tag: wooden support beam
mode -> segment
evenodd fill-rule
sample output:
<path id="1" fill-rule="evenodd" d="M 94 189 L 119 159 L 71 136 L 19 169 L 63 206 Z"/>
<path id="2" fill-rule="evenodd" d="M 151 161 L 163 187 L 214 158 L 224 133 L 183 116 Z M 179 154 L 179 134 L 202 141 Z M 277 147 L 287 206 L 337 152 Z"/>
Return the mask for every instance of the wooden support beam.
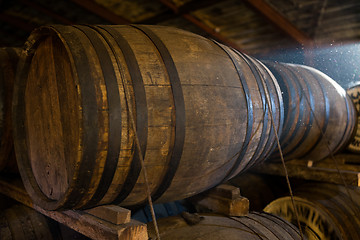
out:
<path id="1" fill-rule="evenodd" d="M 157 24 L 157 23 L 166 21 L 177 17 L 178 16 L 174 14 L 172 10 L 169 9 L 164 12 L 162 12 L 162 13 L 137 22 L 139 24 Z"/>
<path id="2" fill-rule="evenodd" d="M 25 31 L 26 32 L 30 32 L 37 26 L 35 26 L 30 23 L 24 21 L 24 20 L 14 16 L 9 15 L 4 13 L 0 13 L 0 21 L 2 21 L 14 26 L 15 27 L 19 28 Z"/>
<path id="3" fill-rule="evenodd" d="M 360 164 L 354 164 L 355 159 L 359 159 L 359 156 L 354 156 L 345 154 L 335 155 L 336 164 L 333 159 L 329 158 L 319 161 L 315 162 L 311 161 L 301 160 L 294 159 L 286 162 L 286 166 L 289 177 L 323 182 L 339 184 L 343 185 L 343 180 L 349 185 L 360 187 Z M 281 176 L 285 176 L 285 172 L 282 164 L 278 163 L 266 162 L 252 169 L 252 171 L 259 173 L 273 175 Z"/>
<path id="4" fill-rule="evenodd" d="M 37 3 L 33 1 L 25 0 L 20 0 L 21 3 L 42 13 L 53 18 L 54 19 L 60 22 L 60 23 L 72 25 L 74 24 L 73 22 L 52 11 Z"/>
<path id="5" fill-rule="evenodd" d="M 92 0 L 71 0 L 75 3 L 86 9 L 91 12 L 94 13 L 99 16 L 114 24 L 128 24 L 132 23 L 128 20 L 114 13 L 113 12 Z"/>
<path id="6" fill-rule="evenodd" d="M 226 184 L 223 184 L 203 193 L 190 198 L 190 200 L 194 205 L 198 212 L 210 212 L 227 215 L 228 216 L 243 216 L 249 214 L 249 200 L 246 198 L 240 195 L 240 189 L 234 186 Z"/>
<path id="7" fill-rule="evenodd" d="M 187 20 L 201 29 L 217 40 L 225 44 L 238 50 L 242 49 L 235 43 L 223 36 L 214 29 L 208 26 L 195 17 L 188 13 L 183 13 L 182 15 L 179 9 L 175 4 L 168 0 L 158 0 L 162 3 L 169 8 L 176 14 L 177 14 Z"/>
<path id="8" fill-rule="evenodd" d="M 42 209 L 41 207 L 34 204 L 25 190 L 20 179 L 1 176 L 0 179 L 0 193 L 1 193 L 23 204 L 34 209 L 44 215 L 92 239 L 97 239 L 101 240 L 105 239 L 114 240 L 126 239 L 147 240 L 148 238 L 146 224 L 130 219 L 130 211 L 121 207 L 112 205 L 102 206 L 97 208 L 80 211 L 71 210 L 59 211 L 50 211 Z"/>
<path id="9" fill-rule="evenodd" d="M 181 14 L 185 14 L 199 10 L 206 7 L 209 7 L 215 4 L 220 2 L 217 0 L 209 0 L 205 1 L 201 0 L 193 0 L 173 9 L 173 6 L 172 9 L 176 11 L 176 14 L 183 15 Z"/>
<path id="10" fill-rule="evenodd" d="M 263 16 L 274 24 L 289 36 L 295 40 L 299 43 L 306 46 L 312 46 L 313 42 L 313 40 L 303 32 L 300 30 L 281 14 L 267 3 L 265 0 L 246 0 L 249 4 L 262 14 Z"/>

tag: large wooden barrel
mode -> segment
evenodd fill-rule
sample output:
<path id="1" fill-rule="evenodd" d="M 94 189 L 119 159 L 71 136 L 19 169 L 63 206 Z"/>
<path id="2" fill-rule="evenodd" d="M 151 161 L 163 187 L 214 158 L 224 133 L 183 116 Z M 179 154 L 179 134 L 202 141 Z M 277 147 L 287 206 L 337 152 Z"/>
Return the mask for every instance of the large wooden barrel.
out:
<path id="1" fill-rule="evenodd" d="M 16 70 L 17 65 L 19 57 L 20 49 L 16 48 L 0 48 L 0 171 L 16 171 L 16 164 L 12 134 L 12 127 L 11 114 L 12 104 L 13 88 L 15 80 Z"/>
<path id="2" fill-rule="evenodd" d="M 357 128 L 356 132 L 351 140 L 350 144 L 347 147 L 348 150 L 355 153 L 360 153 L 360 126 L 359 128 L 360 120 L 360 113 L 359 115 L 360 109 L 360 84 L 358 83 L 357 83 L 346 90 L 346 91 L 353 103 L 356 109 L 358 114 L 357 117 L 357 125 L 356 123 Z"/>
<path id="3" fill-rule="evenodd" d="M 283 94 L 285 119 L 282 133 L 280 137 L 280 143 L 285 159 L 304 158 L 315 160 L 321 159 L 346 147 L 352 136 L 356 127 L 356 111 L 350 99 L 347 95 L 344 89 L 328 76 L 321 72 L 313 68 L 301 65 L 288 64 L 273 62 L 266 62 L 266 64 L 275 76 L 279 84 Z M 279 158 L 279 151 L 274 152 L 273 158 Z"/>
<path id="4" fill-rule="evenodd" d="M 299 232 L 295 226 L 288 222 L 271 214 L 252 212 L 246 216 L 240 217 L 227 217 L 219 215 L 199 214 L 193 218 L 199 218 L 200 222 L 195 225 L 191 218 L 183 218 L 180 216 L 176 216 L 157 220 L 161 239 L 199 239 L 214 240 L 221 239 L 234 240 L 267 239 L 271 240 L 280 239 L 286 240 L 297 239 L 301 239 Z M 148 224 L 148 234 L 150 238 L 155 239 L 156 237 L 152 222 Z"/>
<path id="5" fill-rule="evenodd" d="M 126 206 L 142 204 L 146 201 L 145 181 L 135 137 L 134 124 L 149 180 L 149 185 L 153 200 L 161 203 L 185 198 L 208 189 L 233 176 L 269 156 L 274 147 L 274 131 L 280 132 L 283 120 L 282 101 L 280 90 L 272 74 L 258 61 L 215 42 L 194 34 L 174 28 L 158 26 L 49 26 L 36 29 L 25 44 L 25 50 L 20 60 L 13 107 L 15 144 L 19 169 L 26 188 L 35 203 L 46 209 L 81 208 L 102 204 L 114 203 Z M 270 108 L 273 114 L 275 130 L 270 120 Z M 272 104 L 267 104 L 268 97 Z"/>
<path id="6" fill-rule="evenodd" d="M 299 215 L 299 220 L 303 229 L 304 234 L 308 237 L 309 240 L 314 239 L 341 239 L 345 240 L 356 239 L 360 239 L 360 193 L 358 189 L 348 189 L 347 192 L 344 186 L 329 184 L 321 184 L 309 184 L 305 185 L 300 189 L 296 190 L 294 199 L 296 208 Z M 290 197 L 282 197 L 270 203 L 264 210 L 265 211 L 281 217 L 295 224 L 297 221 L 292 202 Z"/>
<path id="7" fill-rule="evenodd" d="M 0 238 L 3 240 L 20 240 L 37 239 L 41 240 L 46 239 L 62 239 L 59 229 L 58 224 L 50 219 L 38 213 L 34 210 L 30 208 L 20 204 L 16 204 L 6 209 L 2 209 L 0 215 Z"/>

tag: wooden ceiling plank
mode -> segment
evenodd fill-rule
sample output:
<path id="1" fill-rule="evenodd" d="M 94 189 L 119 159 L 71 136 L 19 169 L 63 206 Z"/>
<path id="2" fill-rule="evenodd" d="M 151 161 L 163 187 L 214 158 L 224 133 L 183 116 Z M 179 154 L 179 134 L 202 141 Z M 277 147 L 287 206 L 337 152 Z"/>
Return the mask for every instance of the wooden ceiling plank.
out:
<path id="1" fill-rule="evenodd" d="M 175 4 L 168 0 L 158 0 L 166 6 L 171 9 L 177 14 L 181 16 L 204 31 L 217 40 L 225 44 L 238 50 L 242 48 L 239 46 L 219 33 L 215 31 L 216 30 L 208 26 L 204 23 L 195 17 L 190 14 L 186 13 L 187 14 L 181 14 L 178 8 Z"/>
<path id="2" fill-rule="evenodd" d="M 200 20 L 189 14 L 186 14 L 182 15 L 182 17 L 189 21 L 219 41 L 226 45 L 236 49 L 239 50 L 241 49 L 238 45 L 233 42 L 217 32 L 212 28 L 208 26 L 204 23 L 200 21 Z"/>
<path id="3" fill-rule="evenodd" d="M 166 21 L 177 17 L 178 16 L 174 14 L 172 10 L 169 9 L 164 12 L 149 18 L 142 20 L 136 23 L 145 24 L 157 24 L 157 23 Z"/>
<path id="4" fill-rule="evenodd" d="M 73 25 L 74 23 L 71 21 L 50 10 L 39 4 L 33 1 L 25 0 L 21 0 L 21 3 L 38 11 L 57 20 L 62 23 L 65 24 Z"/>
<path id="5" fill-rule="evenodd" d="M 201 0 L 195 0 L 188 2 L 183 5 L 178 7 L 178 14 L 185 14 L 199 10 L 205 8 L 209 7 L 220 2 L 217 0 L 209 0 L 205 1 Z"/>
<path id="6" fill-rule="evenodd" d="M 179 15 L 187 14 L 213 5 L 219 2 L 218 0 L 209 0 L 205 1 L 201 0 L 194 0 L 184 4 L 181 6 L 177 7 L 173 4 L 168 4 L 168 2 L 164 2 L 162 3 L 170 9 L 153 17 L 140 21 L 139 23 L 146 24 L 155 24 L 175 18 Z M 173 15 L 175 11 L 176 15 Z"/>
<path id="7" fill-rule="evenodd" d="M 313 40 L 303 32 L 300 30 L 295 26 L 287 19 L 276 10 L 272 7 L 264 0 L 246 0 L 249 4 L 262 14 L 263 16 L 274 24 L 288 35 L 299 43 L 303 45 L 310 46 L 313 44 Z"/>
<path id="8" fill-rule="evenodd" d="M 94 13 L 99 16 L 105 19 L 114 24 L 129 24 L 132 22 L 118 15 L 106 8 L 92 0 L 70 0 L 87 10 Z"/>

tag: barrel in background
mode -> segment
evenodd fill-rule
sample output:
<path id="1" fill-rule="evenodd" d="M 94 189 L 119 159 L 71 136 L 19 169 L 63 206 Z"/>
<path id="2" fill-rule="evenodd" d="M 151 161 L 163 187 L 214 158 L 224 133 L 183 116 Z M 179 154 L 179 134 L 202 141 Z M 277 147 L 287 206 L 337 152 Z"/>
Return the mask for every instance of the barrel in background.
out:
<path id="1" fill-rule="evenodd" d="M 339 151 L 347 146 L 356 128 L 357 123 L 356 118 L 356 111 L 350 99 L 344 90 L 333 80 L 323 73 L 313 68 L 307 66 L 272 62 L 265 62 L 278 81 L 283 95 L 285 117 L 283 131 L 280 137 L 280 143 L 285 159 L 303 158 L 310 159 L 314 161 L 324 158 Z M 274 159 L 279 159 L 279 152 L 277 150 L 273 155 Z"/>
<path id="2" fill-rule="evenodd" d="M 347 147 L 348 150 L 355 153 L 360 153 L 360 129 L 359 125 L 360 121 L 359 122 L 360 114 L 359 116 L 360 108 L 360 85 L 358 84 L 355 85 L 347 89 L 346 91 L 353 103 L 357 112 L 357 121 L 356 125 L 357 129 L 350 143 Z"/>
<path id="3" fill-rule="evenodd" d="M 19 204 L 14 204 L 14 205 L 1 209 L 0 218 L 0 235 L 2 240 L 12 240 L 43 239 L 58 239 L 58 240 L 62 239 L 59 229 L 58 224 L 52 220 L 44 216 L 32 209 L 23 205 Z"/>
<path id="4" fill-rule="evenodd" d="M 15 80 L 16 70 L 19 58 L 20 49 L 16 48 L 0 48 L 0 171 L 16 172 L 17 170 L 14 149 L 12 133 L 12 124 L 11 115 L 13 91 L 13 88 Z"/>
<path id="5" fill-rule="evenodd" d="M 320 183 L 315 184 L 306 184 L 295 191 L 294 196 L 295 205 L 299 216 L 299 220 L 303 229 L 304 234 L 308 237 L 309 240 L 314 239 L 360 239 L 360 193 L 358 189 L 347 189 L 343 186 L 339 185 Z M 290 196 L 277 199 L 270 203 L 263 211 L 279 216 L 296 225 L 296 216 Z"/>
<path id="6" fill-rule="evenodd" d="M 15 145 L 19 169 L 27 191 L 36 204 L 46 209 L 81 208 L 111 203 L 127 206 L 142 204 L 146 201 L 145 183 L 135 140 L 135 126 L 146 168 L 153 200 L 161 203 L 188 197 L 212 187 L 234 176 L 269 156 L 275 146 L 274 133 L 281 130 L 283 120 L 281 94 L 278 86 L 271 73 L 257 60 L 212 41 L 191 33 L 173 28 L 157 26 L 50 26 L 37 29 L 30 36 L 20 61 L 13 106 Z M 270 108 L 274 118 L 274 130 L 270 118 Z"/>
<path id="7" fill-rule="evenodd" d="M 191 215 L 188 214 L 186 218 L 179 216 L 165 218 L 157 220 L 161 239 L 205 239 L 209 240 L 222 239 L 236 240 L 234 239 L 264 239 L 264 235 L 268 239 L 285 239 L 289 240 L 294 239 L 301 239 L 299 232 L 295 226 L 288 222 L 271 214 L 252 212 L 246 216 L 240 217 L 227 217 L 219 215 L 201 214 L 193 215 L 193 219 L 198 219 L 197 223 L 191 219 Z M 155 232 L 152 223 L 148 223 L 148 229 L 149 237 L 156 238 Z"/>

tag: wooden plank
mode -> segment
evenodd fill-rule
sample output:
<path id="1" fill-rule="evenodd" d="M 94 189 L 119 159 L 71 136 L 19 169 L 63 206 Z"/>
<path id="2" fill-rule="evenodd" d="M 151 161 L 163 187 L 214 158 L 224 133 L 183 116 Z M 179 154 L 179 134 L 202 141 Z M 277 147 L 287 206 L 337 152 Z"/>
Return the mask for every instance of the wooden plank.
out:
<path id="1" fill-rule="evenodd" d="M 132 23 L 128 20 L 114 13 L 113 12 L 92 0 L 71 0 L 75 3 L 86 9 L 91 12 L 105 19 L 114 24 L 129 24 Z"/>
<path id="2" fill-rule="evenodd" d="M 272 7 L 264 0 L 246 0 L 247 2 L 257 10 L 266 18 L 282 30 L 288 35 L 301 44 L 309 46 L 313 43 L 312 39 L 303 32 L 300 30 L 295 26 L 287 19 L 276 10 Z"/>
<path id="3" fill-rule="evenodd" d="M 192 23 L 219 41 L 225 44 L 238 50 L 241 50 L 241 47 L 227 38 L 220 34 L 214 29 L 208 26 L 195 17 L 190 14 L 185 12 L 189 11 L 191 10 L 188 10 L 180 12 L 179 8 L 172 2 L 168 0 L 158 0 L 162 3 L 169 8 L 176 14 L 180 15 L 181 16 L 185 19 Z M 182 13 L 183 12 L 184 12 L 186 13 Z"/>
<path id="4" fill-rule="evenodd" d="M 217 0 L 209 0 L 205 1 L 201 0 L 194 0 L 187 2 L 177 8 L 177 13 L 180 14 L 185 14 L 199 10 L 205 8 L 209 7 L 220 2 Z"/>
<path id="5" fill-rule="evenodd" d="M 131 219 L 131 211 L 127 209 L 120 207 L 116 205 L 103 205 L 105 206 L 100 206 L 93 208 L 85 210 L 84 211 L 89 214 L 94 216 L 112 223 L 117 225 L 125 223 L 129 223 Z"/>
<path id="6" fill-rule="evenodd" d="M 326 162 L 318 162 L 316 163 L 304 160 L 292 160 L 286 162 L 286 166 L 288 173 L 289 177 L 303 179 L 308 180 L 319 181 L 338 184 L 343 184 L 342 177 L 346 183 L 346 184 L 359 187 L 360 185 L 360 166 L 347 164 L 342 164 L 340 160 L 338 164 L 339 170 L 336 167 L 336 163 Z M 253 171 L 260 173 L 281 176 L 285 176 L 283 165 L 280 163 L 264 163 L 254 168 Z M 341 175 L 340 177 L 339 171 L 340 171 Z"/>
<path id="7" fill-rule="evenodd" d="M 240 189 L 231 185 L 222 184 L 202 194 L 190 198 L 190 200 L 195 206 L 198 212 L 212 212 L 220 214 L 224 214 L 228 216 L 243 216 L 248 214 L 249 210 L 249 201 L 247 198 L 240 196 Z"/>
<path id="8" fill-rule="evenodd" d="M 34 209 L 46 216 L 75 230 L 76 231 L 92 239 L 148 239 L 146 224 L 133 220 L 129 220 L 129 212 L 119 207 L 119 209 L 113 206 L 104 206 L 96 210 L 77 211 L 70 210 L 62 211 L 47 211 L 36 205 L 32 202 L 25 190 L 20 179 L 0 177 L 0 192 L 5 195 Z M 116 219 L 117 224 L 112 223 L 109 219 L 110 218 L 100 219 L 103 215 L 99 213 L 99 210 L 107 208 L 107 212 L 112 211 L 112 212 L 120 211 L 117 213 L 112 213 L 111 216 L 126 216 L 125 219 Z"/>

